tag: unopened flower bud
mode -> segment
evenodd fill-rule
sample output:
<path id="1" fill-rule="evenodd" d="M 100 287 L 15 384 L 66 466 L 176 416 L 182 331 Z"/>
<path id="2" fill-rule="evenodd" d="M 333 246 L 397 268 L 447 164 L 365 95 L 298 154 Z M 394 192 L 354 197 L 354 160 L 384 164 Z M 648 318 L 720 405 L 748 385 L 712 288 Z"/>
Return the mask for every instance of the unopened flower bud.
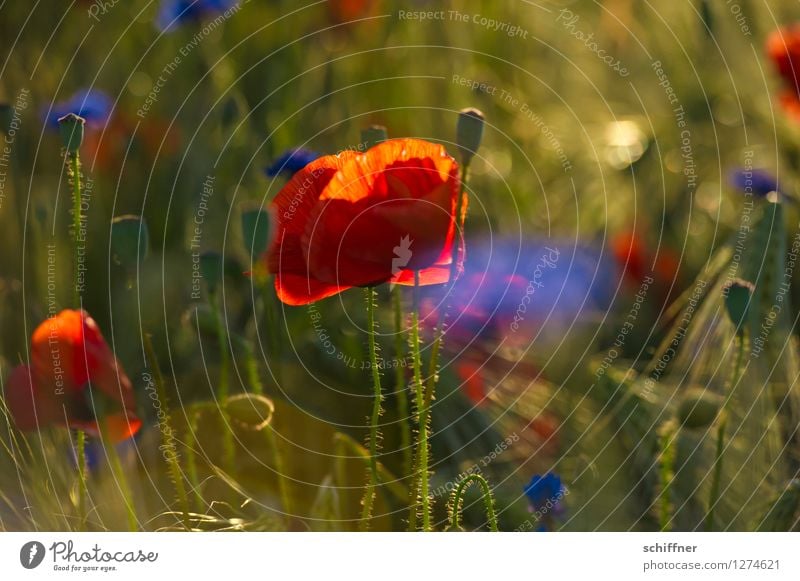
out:
<path id="1" fill-rule="evenodd" d="M 83 141 L 85 120 L 81 117 L 73 113 L 70 113 L 65 116 L 58 119 L 60 135 L 64 146 L 69 154 L 73 154 L 77 153 Z"/>
<path id="2" fill-rule="evenodd" d="M 363 145 L 365 151 L 378 144 L 388 139 L 388 133 L 386 127 L 379 125 L 371 125 L 361 131 L 361 142 Z"/>
<path id="3" fill-rule="evenodd" d="M 0 103 L 0 132 L 7 133 L 11 124 L 12 116 L 12 109 L 10 104 L 6 103 Z"/>
<path id="4" fill-rule="evenodd" d="M 270 218 L 266 209 L 260 205 L 245 206 L 241 212 L 241 223 L 244 246 L 246 251 L 253 261 L 267 249 L 270 227 Z"/>
<path id="5" fill-rule="evenodd" d="M 131 269 L 144 260 L 147 254 L 149 245 L 149 235 L 146 223 L 142 217 L 133 215 L 118 216 L 112 220 L 110 245 L 113 262 L 118 265 Z"/>
<path id="6" fill-rule="evenodd" d="M 462 162 L 465 164 L 469 162 L 480 146 L 482 138 L 484 126 L 484 116 L 482 112 L 475 108 L 467 108 L 460 111 L 457 125 L 456 138 L 456 142 L 461 150 L 462 156 Z"/>
<path id="7" fill-rule="evenodd" d="M 719 414 L 721 407 L 721 398 L 715 394 L 706 389 L 698 388 L 689 388 L 683 397 L 679 406 L 678 413 L 679 420 L 684 427 L 692 429 L 704 428 L 712 424 Z"/>
<path id="8" fill-rule="evenodd" d="M 199 258 L 200 273 L 207 285 L 210 293 L 215 292 L 218 284 L 222 282 L 224 272 L 223 269 L 223 258 L 221 254 L 212 251 L 208 251 L 201 254 Z"/>
<path id="9" fill-rule="evenodd" d="M 730 319 L 739 334 L 744 332 L 750 304 L 755 288 L 752 283 L 739 279 L 735 279 L 725 285 L 723 292 L 725 299 L 725 305 Z"/>

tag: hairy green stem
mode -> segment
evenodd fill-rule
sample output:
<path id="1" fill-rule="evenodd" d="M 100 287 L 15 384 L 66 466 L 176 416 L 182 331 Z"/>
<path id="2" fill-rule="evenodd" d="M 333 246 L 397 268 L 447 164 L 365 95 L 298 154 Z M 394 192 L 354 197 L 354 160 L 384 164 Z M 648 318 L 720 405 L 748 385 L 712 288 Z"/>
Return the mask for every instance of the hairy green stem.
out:
<path id="1" fill-rule="evenodd" d="M 379 483 L 378 472 L 379 432 L 379 422 L 382 411 L 381 403 L 383 398 L 378 363 L 378 353 L 375 335 L 375 302 L 376 298 L 374 288 L 368 286 L 365 291 L 367 310 L 367 330 L 369 346 L 370 362 L 373 386 L 373 405 L 370 426 L 370 432 L 368 445 L 369 453 L 369 482 L 362 503 L 361 525 L 362 530 L 368 530 L 375 498 L 376 488 Z"/>
<path id="2" fill-rule="evenodd" d="M 197 420 L 200 412 L 195 406 L 189 408 L 188 427 L 187 433 L 185 438 L 186 442 L 185 446 L 186 450 L 186 467 L 187 477 L 192 488 L 195 512 L 202 513 L 204 502 L 200 492 L 200 484 L 197 466 L 195 448 L 197 442 L 195 434 L 199 428 Z"/>
<path id="3" fill-rule="evenodd" d="M 132 533 L 138 531 L 139 527 L 132 493 L 127 479 L 117 450 L 112 440 L 108 435 L 104 419 L 100 419 L 97 423 L 99 429 L 101 441 L 108 457 L 112 474 L 122 495 L 125 506 L 129 529 Z"/>
<path id="4" fill-rule="evenodd" d="M 288 519 L 292 509 L 289 491 L 289 486 L 287 477 L 285 473 L 285 465 L 272 424 L 265 426 L 267 445 L 271 454 L 278 481 L 279 491 L 284 512 L 286 513 Z M 264 389 L 258 373 L 258 367 L 254 350 L 248 340 L 241 340 L 245 351 L 245 363 L 249 386 L 252 393 L 259 395 L 263 395 Z"/>
<path id="5" fill-rule="evenodd" d="M 167 464 L 177 499 L 180 505 L 183 518 L 184 528 L 191 529 L 188 498 L 183 478 L 183 474 L 178 457 L 174 431 L 172 426 L 169 402 L 164 385 L 163 375 L 159 366 L 150 334 L 145 333 L 143 339 L 148 365 L 153 373 L 153 381 L 156 389 L 156 393 L 161 403 L 161 409 L 164 413 L 163 420 L 161 417 L 160 431 L 162 446 L 163 457 Z"/>
<path id="6" fill-rule="evenodd" d="M 82 430 L 77 430 L 77 452 L 78 474 L 78 499 L 79 531 L 85 531 L 87 514 L 86 511 L 87 485 L 86 462 L 86 433 Z"/>
<path id="7" fill-rule="evenodd" d="M 660 486 L 660 490 L 657 502 L 659 507 L 659 527 L 661 532 L 669 531 L 672 517 L 672 504 L 670 498 L 671 488 L 675 476 L 674 471 L 674 466 L 676 451 L 674 443 L 678 431 L 671 422 L 667 422 L 661 429 L 660 438 L 659 474 Z"/>
<path id="8" fill-rule="evenodd" d="M 458 274 L 460 241 L 463 236 L 465 217 L 465 206 L 464 201 L 467 194 L 467 186 L 469 175 L 469 160 L 461 168 L 461 186 L 456 203 L 456 210 L 454 218 L 456 228 L 448 281 L 449 285 L 445 292 L 445 296 L 453 291 Z M 438 362 L 444 336 L 448 306 L 445 300 L 445 306 L 440 314 L 432 345 L 427 379 L 426 400 L 432 401 L 436 382 L 438 377 Z"/>
<path id="9" fill-rule="evenodd" d="M 281 453 L 278 442 L 272 424 L 265 426 L 267 444 L 271 452 L 274 466 L 277 476 L 280 497 L 287 522 L 290 520 L 292 513 L 292 505 L 288 479 L 282 451 Z"/>
<path id="10" fill-rule="evenodd" d="M 473 482 L 477 483 L 481 489 L 490 529 L 493 532 L 498 532 L 498 525 L 494 503 L 494 499 L 489 485 L 486 479 L 482 476 L 478 474 L 471 474 L 462 480 L 452 494 L 449 518 L 450 522 L 449 528 L 452 530 L 459 530 L 461 525 L 461 514 L 463 503 L 463 497 L 466 490 Z"/>
<path id="11" fill-rule="evenodd" d="M 242 341 L 245 352 L 245 367 L 251 392 L 257 395 L 263 395 L 263 386 L 259 376 L 257 363 L 254 350 L 247 339 Z"/>
<path id="12" fill-rule="evenodd" d="M 215 292 L 210 294 L 209 301 L 215 320 L 220 353 L 220 367 L 216 393 L 218 404 L 225 418 L 224 408 L 226 400 L 230 394 L 229 380 L 230 366 L 230 358 L 228 338 L 218 300 L 222 303 L 222 295 Z M 226 471 L 231 471 L 233 467 L 235 451 L 232 431 L 229 425 L 224 425 L 222 434 L 224 463 Z"/>
<path id="13" fill-rule="evenodd" d="M 419 299 L 419 271 L 414 271 L 413 304 L 411 334 L 411 349 L 413 360 L 413 369 L 418 425 L 417 462 L 416 477 L 419 485 L 414 489 L 418 490 L 418 501 L 420 505 L 422 530 L 431 531 L 431 501 L 429 493 L 429 439 L 426 404 L 425 399 L 425 388 L 422 378 L 422 362 L 420 342 Z M 412 511 L 416 513 L 417 507 L 412 505 Z"/>
<path id="14" fill-rule="evenodd" d="M 80 268 L 79 239 L 82 226 L 81 195 L 82 186 L 81 181 L 81 166 L 78 152 L 68 153 L 69 159 L 69 173 L 71 177 L 73 212 L 73 302 L 76 308 L 80 308 L 79 276 Z"/>
<path id="15" fill-rule="evenodd" d="M 713 472 L 707 513 L 705 520 L 705 531 L 713 531 L 714 525 L 714 512 L 719 499 L 719 493 L 721 481 L 727 422 L 726 408 L 733 391 L 738 384 L 741 378 L 745 347 L 745 332 L 737 334 L 738 349 L 733 374 L 731 389 L 724 399 L 720 412 L 720 422 L 717 430 L 716 441 L 715 459 L 713 465 Z"/>
<path id="16" fill-rule="evenodd" d="M 338 494 L 338 502 L 337 509 L 338 513 L 337 518 L 342 519 L 345 513 L 346 501 L 345 496 L 348 492 L 346 485 L 346 478 L 345 461 L 347 452 L 346 447 L 346 442 L 338 432 L 334 437 L 334 476 Z M 347 520 L 342 522 L 347 524 Z"/>
<path id="17" fill-rule="evenodd" d="M 281 343 L 280 329 L 278 326 L 278 313 L 275 294 L 270 284 L 271 279 L 267 276 L 260 276 L 259 283 L 262 287 L 261 298 L 262 308 L 265 325 L 267 332 L 267 344 L 269 348 L 269 354 L 274 363 L 270 369 L 277 382 L 280 384 L 280 371 Z"/>
<path id="18" fill-rule="evenodd" d="M 395 285 L 392 294 L 395 333 L 394 338 L 395 346 L 395 389 L 400 427 L 400 442 L 403 460 L 403 476 L 410 474 L 413 468 L 413 463 L 411 441 L 411 424 L 409 418 L 409 406 L 407 386 L 404 367 L 397 358 L 401 357 L 404 362 L 406 350 L 403 338 L 403 314 L 401 298 L 400 285 Z"/>

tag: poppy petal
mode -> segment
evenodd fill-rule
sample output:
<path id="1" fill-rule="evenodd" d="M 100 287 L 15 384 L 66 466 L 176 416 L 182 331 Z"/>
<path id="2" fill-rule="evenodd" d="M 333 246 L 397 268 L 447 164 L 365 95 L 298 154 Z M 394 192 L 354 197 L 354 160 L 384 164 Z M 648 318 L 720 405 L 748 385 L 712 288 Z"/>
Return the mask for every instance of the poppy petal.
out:
<path id="1" fill-rule="evenodd" d="M 346 288 L 317 281 L 310 274 L 301 243 L 301 236 L 305 230 L 308 218 L 324 188 L 342 165 L 356 156 L 356 152 L 346 151 L 334 156 L 325 156 L 312 162 L 296 173 L 281 190 L 271 204 L 270 209 L 275 225 L 275 235 L 266 254 L 266 260 L 269 271 L 275 274 L 275 287 L 279 297 L 284 303 L 292 305 L 302 305 L 337 293 Z"/>
<path id="2" fill-rule="evenodd" d="M 109 414 L 104 419 L 104 429 L 106 433 L 106 437 L 114 444 L 124 441 L 132 437 L 138 432 L 142 425 L 141 419 L 129 412 L 127 414 L 121 413 Z M 70 428 L 82 430 L 94 437 L 101 437 L 99 426 L 97 421 L 85 421 L 70 419 L 68 423 Z"/>
<path id="3" fill-rule="evenodd" d="M 309 269 L 317 278 L 331 283 L 361 286 L 385 282 L 403 270 L 420 270 L 428 268 L 440 261 L 452 260 L 449 255 L 455 230 L 454 221 L 455 205 L 459 189 L 457 165 L 442 146 L 414 139 L 397 139 L 380 143 L 344 166 L 331 180 L 320 197 L 322 204 L 315 206 L 302 241 L 309 259 Z"/>

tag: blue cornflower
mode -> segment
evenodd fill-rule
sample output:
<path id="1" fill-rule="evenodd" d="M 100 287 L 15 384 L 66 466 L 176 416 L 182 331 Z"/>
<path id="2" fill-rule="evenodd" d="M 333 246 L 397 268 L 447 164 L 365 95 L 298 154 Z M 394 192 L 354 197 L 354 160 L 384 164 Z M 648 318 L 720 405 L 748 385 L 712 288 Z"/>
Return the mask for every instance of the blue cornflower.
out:
<path id="1" fill-rule="evenodd" d="M 223 13 L 238 4 L 238 0 L 162 0 L 156 19 L 156 27 L 163 32 L 172 32 L 182 24 L 188 22 L 197 22 L 214 15 Z"/>
<path id="2" fill-rule="evenodd" d="M 86 465 L 86 469 L 91 473 L 96 473 L 103 467 L 107 459 L 107 454 L 112 453 L 110 449 L 106 450 L 104 444 L 97 438 L 87 438 L 84 450 L 84 454 Z M 135 450 L 137 444 L 135 437 L 130 437 L 114 445 L 116 452 L 123 460 L 130 457 Z M 78 463 L 78 456 L 76 448 L 70 448 L 69 460 L 73 466 L 77 467 Z"/>
<path id="3" fill-rule="evenodd" d="M 751 193 L 758 197 L 764 197 L 772 192 L 781 192 L 777 178 L 768 171 L 759 169 L 746 170 L 742 169 L 733 170 L 729 175 L 729 181 L 732 187 L 742 191 Z"/>
<path id="4" fill-rule="evenodd" d="M 551 473 L 547 473 L 544 475 L 535 475 L 530 482 L 523 490 L 529 501 L 531 512 L 541 512 L 545 511 L 554 515 L 558 513 L 560 506 L 560 502 L 565 493 L 565 489 L 562 484 L 561 478 L 555 474 Z"/>
<path id="5" fill-rule="evenodd" d="M 92 89 L 84 89 L 77 92 L 67 100 L 54 105 L 49 112 L 45 111 L 46 123 L 49 128 L 57 129 L 59 125 L 58 120 L 68 114 L 73 113 L 83 118 L 88 126 L 101 127 L 108 122 L 113 108 L 113 101 L 109 95 L 103 91 Z"/>
<path id="6" fill-rule="evenodd" d="M 297 148 L 288 150 L 283 153 L 269 166 L 264 171 L 268 177 L 274 177 L 285 172 L 290 177 L 313 161 L 320 157 L 319 153 L 303 148 Z"/>

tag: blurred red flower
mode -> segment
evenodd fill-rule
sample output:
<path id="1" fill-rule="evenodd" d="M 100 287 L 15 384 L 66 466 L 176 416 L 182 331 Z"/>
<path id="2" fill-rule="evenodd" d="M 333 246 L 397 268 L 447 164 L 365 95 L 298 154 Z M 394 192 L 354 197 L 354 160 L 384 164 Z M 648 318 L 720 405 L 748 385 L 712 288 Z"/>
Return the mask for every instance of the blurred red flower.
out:
<path id="1" fill-rule="evenodd" d="M 15 368 L 7 381 L 5 399 L 10 413 L 19 429 L 27 431 L 57 425 L 83 430 L 92 435 L 99 435 L 98 420 L 103 422 L 109 437 L 115 442 L 123 441 L 136 433 L 142 424 L 133 412 L 134 400 L 132 384 L 101 334 L 96 322 L 84 311 L 65 310 L 39 325 L 32 335 L 30 366 L 22 365 Z M 103 410 L 102 418 L 98 418 L 95 413 L 98 408 Z"/>
<path id="2" fill-rule="evenodd" d="M 767 55 L 771 59 L 786 87 L 779 96 L 780 103 L 791 116 L 800 119 L 800 23 L 796 23 L 787 27 L 777 29 L 768 36 L 766 47 Z"/>
<path id="3" fill-rule="evenodd" d="M 276 275 L 275 285 L 278 296 L 285 304 L 302 305 L 339 293 L 348 288 L 370 286 L 389 281 L 407 285 L 413 284 L 414 271 L 419 271 L 421 285 L 439 284 L 448 281 L 456 233 L 454 216 L 460 188 L 457 164 L 442 146 L 416 139 L 395 139 L 383 142 L 361 154 L 349 151 L 317 159 L 295 174 L 272 202 L 271 209 L 276 225 L 274 237 L 266 256 L 269 271 Z M 459 264 L 465 253 L 459 251 Z"/>
<path id="4" fill-rule="evenodd" d="M 610 241 L 613 254 L 618 263 L 623 267 L 625 276 L 633 284 L 638 285 L 648 276 L 652 276 L 662 285 L 674 283 L 680 268 L 680 261 L 674 252 L 663 245 L 659 250 L 658 256 L 654 256 L 641 236 L 633 231 L 619 233 Z"/>
<path id="5" fill-rule="evenodd" d="M 336 23 L 341 23 L 367 17 L 373 13 L 377 3 L 373 0 L 328 0 L 327 4 L 330 19 Z"/>
<path id="6" fill-rule="evenodd" d="M 148 164 L 154 163 L 157 159 L 170 158 L 180 150 L 182 137 L 178 127 L 161 118 L 151 117 L 139 122 L 138 132 L 136 129 L 136 121 L 120 113 L 107 122 L 103 127 L 87 127 L 84 138 L 83 151 L 85 162 L 93 169 L 112 174 L 122 172 L 126 156 L 140 152 Z M 130 144 L 131 139 L 135 132 L 134 143 Z"/>

